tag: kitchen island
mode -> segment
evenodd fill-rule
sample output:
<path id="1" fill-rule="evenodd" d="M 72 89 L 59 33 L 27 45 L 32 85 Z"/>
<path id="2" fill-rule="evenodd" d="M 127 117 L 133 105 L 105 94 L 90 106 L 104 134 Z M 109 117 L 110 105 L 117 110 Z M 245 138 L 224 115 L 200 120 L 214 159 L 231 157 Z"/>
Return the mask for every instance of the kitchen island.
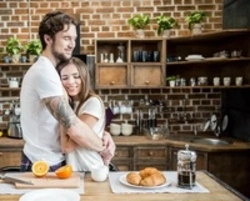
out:
<path id="1" fill-rule="evenodd" d="M 209 173 L 205 171 L 197 171 L 197 180 L 201 185 L 209 190 L 209 193 L 161 193 L 151 194 L 153 193 L 148 194 L 142 193 L 144 194 L 116 194 L 112 193 L 109 183 L 108 179 L 104 182 L 93 182 L 88 173 L 84 178 L 85 192 L 81 197 L 81 201 L 125 201 L 129 200 L 130 201 L 137 201 L 141 200 L 146 201 L 171 201 L 175 200 L 182 201 L 232 201 L 249 200 L 245 197 L 219 180 Z M 0 201 L 18 201 L 21 195 L 0 195 Z"/>

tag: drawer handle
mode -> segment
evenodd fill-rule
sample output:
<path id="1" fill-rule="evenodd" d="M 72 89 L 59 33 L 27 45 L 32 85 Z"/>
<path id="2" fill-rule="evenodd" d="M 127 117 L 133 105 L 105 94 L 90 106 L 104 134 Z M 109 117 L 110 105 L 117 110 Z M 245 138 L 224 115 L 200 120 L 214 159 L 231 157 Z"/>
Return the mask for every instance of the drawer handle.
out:
<path id="1" fill-rule="evenodd" d="M 150 83 L 147 79 L 147 81 L 145 81 L 145 84 L 148 85 Z"/>
<path id="2" fill-rule="evenodd" d="M 113 81 L 111 81 L 110 84 L 113 85 L 116 83 Z"/>
<path id="3" fill-rule="evenodd" d="M 153 150 L 152 152 L 151 150 L 149 153 L 150 156 L 153 156 L 154 154 Z"/>

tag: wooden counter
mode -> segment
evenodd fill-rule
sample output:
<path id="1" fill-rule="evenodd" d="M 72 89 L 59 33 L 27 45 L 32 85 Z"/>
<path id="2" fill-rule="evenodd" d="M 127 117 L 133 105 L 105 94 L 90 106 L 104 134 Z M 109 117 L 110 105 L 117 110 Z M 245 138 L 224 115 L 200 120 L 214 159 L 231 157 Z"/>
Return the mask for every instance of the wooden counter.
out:
<path id="1" fill-rule="evenodd" d="M 117 146 L 122 145 L 120 146 L 125 146 L 146 145 L 172 145 L 183 148 L 186 143 L 187 142 L 168 140 L 167 138 L 162 140 L 157 141 L 149 140 L 143 136 L 113 136 L 114 141 Z M 190 148 L 192 147 L 198 150 L 206 151 L 211 152 L 235 150 L 250 150 L 250 142 L 244 142 L 237 140 L 233 139 L 234 143 L 229 145 L 216 146 L 210 145 L 206 145 L 190 143 Z M 0 148 L 10 148 L 8 147 L 15 148 L 22 148 L 24 144 L 23 140 L 4 137 L 0 137 Z"/>
<path id="2" fill-rule="evenodd" d="M 248 199 L 232 189 L 230 189 L 225 186 L 217 180 L 213 176 L 206 172 L 202 172 L 198 171 L 197 174 L 197 181 L 211 192 L 207 193 L 186 193 L 180 194 L 176 193 L 172 193 L 142 194 L 113 194 L 110 189 L 109 182 L 107 181 L 101 183 L 97 183 L 91 180 L 90 176 L 88 174 L 85 178 L 85 194 L 81 196 L 81 201 L 137 201 L 141 200 L 146 201 L 172 201 L 176 200 L 181 201 L 235 201 L 246 200 Z M 0 200 L 7 201 L 18 201 L 21 195 L 0 195 Z"/>
<path id="3" fill-rule="evenodd" d="M 250 152 L 250 143 L 234 140 L 234 144 L 220 146 L 206 145 L 189 143 L 190 149 L 197 152 L 196 170 L 206 170 L 214 175 L 246 196 L 250 197 L 249 184 L 250 186 L 250 160 L 249 156 Z M 186 142 L 176 141 L 166 139 L 157 141 L 148 140 L 143 136 L 118 136 L 113 138 L 117 147 L 115 155 L 112 161 L 118 168 L 121 171 L 126 171 L 139 170 L 149 166 L 153 166 L 161 170 L 176 170 L 177 158 L 177 153 L 179 149 L 184 149 Z M 20 166 L 21 152 L 24 144 L 23 140 L 14 139 L 3 137 L 0 140 L 0 167 L 11 166 Z M 236 171 L 238 173 L 232 176 Z"/>

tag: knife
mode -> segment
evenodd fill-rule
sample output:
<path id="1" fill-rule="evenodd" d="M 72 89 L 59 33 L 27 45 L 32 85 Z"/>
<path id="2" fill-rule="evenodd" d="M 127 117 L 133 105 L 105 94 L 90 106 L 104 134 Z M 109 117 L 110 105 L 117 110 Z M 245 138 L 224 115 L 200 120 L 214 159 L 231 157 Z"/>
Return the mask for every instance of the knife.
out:
<path id="1" fill-rule="evenodd" d="M 8 176 L 2 175 L 0 175 L 0 179 L 6 182 L 15 184 L 16 183 L 21 183 L 31 185 L 32 185 L 34 184 L 30 181 L 20 179 Z"/>

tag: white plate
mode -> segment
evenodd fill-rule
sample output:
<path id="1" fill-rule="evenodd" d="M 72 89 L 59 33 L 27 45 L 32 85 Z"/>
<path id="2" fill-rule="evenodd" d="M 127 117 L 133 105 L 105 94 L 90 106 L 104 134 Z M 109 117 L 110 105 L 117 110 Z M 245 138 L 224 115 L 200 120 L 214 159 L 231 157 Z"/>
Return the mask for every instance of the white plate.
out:
<path id="1" fill-rule="evenodd" d="M 201 55 L 188 55 L 185 59 L 188 61 L 195 61 L 204 60 L 205 58 Z"/>
<path id="2" fill-rule="evenodd" d="M 80 197 L 79 194 L 73 191 L 64 189 L 44 189 L 40 190 L 36 190 L 26 193 L 20 197 L 19 201 L 80 201 Z"/>
<path id="3" fill-rule="evenodd" d="M 225 131 L 227 129 L 229 118 L 228 120 L 228 115 L 226 115 L 223 117 L 222 124 L 222 131 Z"/>
<path id="4" fill-rule="evenodd" d="M 217 126 L 217 119 L 216 115 L 212 115 L 210 121 L 210 126 L 212 131 L 215 131 Z"/>
<path id="5" fill-rule="evenodd" d="M 158 189 L 172 185 L 171 184 L 171 183 L 167 181 L 167 182 L 161 185 L 157 186 L 141 186 L 133 185 L 127 182 L 126 178 L 127 174 L 123 175 L 119 178 L 119 180 L 120 182 L 125 185 L 129 187 L 137 188 L 138 189 L 147 189 L 149 190 Z"/>

